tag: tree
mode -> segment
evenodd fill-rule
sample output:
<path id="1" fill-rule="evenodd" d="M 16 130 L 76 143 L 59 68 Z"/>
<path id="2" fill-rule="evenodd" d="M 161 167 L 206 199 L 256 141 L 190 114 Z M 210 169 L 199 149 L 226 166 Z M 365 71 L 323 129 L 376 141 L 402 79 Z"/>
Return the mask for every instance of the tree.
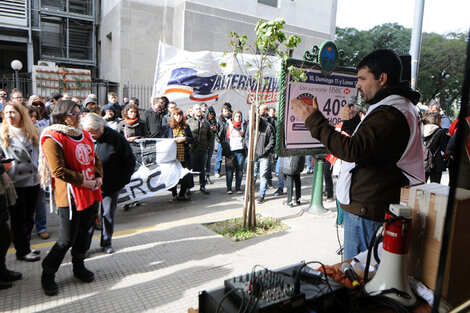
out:
<path id="1" fill-rule="evenodd" d="M 336 44 L 339 49 L 343 50 L 345 56 L 350 58 L 350 61 L 348 65 L 355 66 L 365 55 L 374 50 L 380 48 L 387 48 L 395 50 L 398 54 L 408 54 L 411 38 L 411 31 L 396 23 L 384 23 L 386 24 L 376 26 L 367 31 L 361 31 L 354 28 L 336 28 Z"/>
<path id="2" fill-rule="evenodd" d="M 460 103 L 461 91 L 463 80 L 463 71 L 465 64 L 467 35 L 463 33 L 451 33 L 444 35 L 433 33 L 423 33 L 422 39 L 417 88 L 422 93 L 421 102 L 426 103 L 435 98 L 439 99 L 445 113 L 449 115 L 453 115 L 451 103 Z M 411 40 L 411 30 L 395 23 L 387 23 L 382 25 L 378 25 L 367 31 L 360 31 L 354 28 L 336 28 L 336 43 L 339 49 L 343 50 L 345 56 L 350 58 L 348 65 L 355 66 L 368 53 L 378 48 L 391 48 L 399 54 L 408 54 Z"/>
<path id="3" fill-rule="evenodd" d="M 243 52 L 249 51 L 258 56 L 256 64 L 244 64 L 244 66 L 256 66 L 256 87 L 255 100 L 250 107 L 250 120 L 248 152 L 248 161 L 243 216 L 243 227 L 256 227 L 256 220 L 254 180 L 253 174 L 254 166 L 256 141 L 258 137 L 259 112 L 258 108 L 262 103 L 261 93 L 263 88 L 262 83 L 266 83 L 263 79 L 264 70 L 268 67 L 272 67 L 273 63 L 269 56 L 275 55 L 285 60 L 289 57 L 289 52 L 300 44 L 301 39 L 298 36 L 292 35 L 288 37 L 282 30 L 285 24 L 283 19 L 278 18 L 271 21 L 260 20 L 255 27 L 256 41 L 253 46 L 248 44 L 246 35 L 241 35 L 231 31 L 229 44 L 233 49 L 233 56 L 237 61 L 239 65 L 243 60 Z M 292 66 L 291 73 L 296 81 L 303 80 L 307 78 L 304 72 L 300 70 L 295 70 Z M 239 67 L 243 70 L 243 65 Z"/>
<path id="4" fill-rule="evenodd" d="M 445 113 L 452 116 L 456 114 L 452 110 L 451 104 L 460 102 L 461 93 L 465 63 L 466 47 L 467 36 L 462 33 L 450 33 L 446 35 L 441 35 L 434 33 L 424 33 L 422 40 L 421 58 L 419 68 L 417 88 L 422 94 L 422 102 L 426 103 L 433 99 L 438 99 Z"/>

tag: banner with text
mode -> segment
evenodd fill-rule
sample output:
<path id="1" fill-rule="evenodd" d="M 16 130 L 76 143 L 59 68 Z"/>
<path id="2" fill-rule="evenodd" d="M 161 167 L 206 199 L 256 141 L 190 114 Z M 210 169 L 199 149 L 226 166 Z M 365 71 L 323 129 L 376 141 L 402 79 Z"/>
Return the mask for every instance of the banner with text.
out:
<path id="1" fill-rule="evenodd" d="M 140 165 L 131 177 L 131 181 L 122 190 L 118 198 L 118 203 L 123 204 L 133 203 L 167 190 L 171 188 L 177 184 L 180 178 L 184 177 L 190 170 L 182 167 L 181 163 L 176 160 L 176 143 L 174 139 L 139 139 L 132 144 L 136 155 L 136 160 Z"/>
<path id="2" fill-rule="evenodd" d="M 248 112 L 248 104 L 254 103 L 256 87 L 255 75 L 258 68 L 259 56 L 248 54 L 238 54 L 238 60 L 230 53 L 215 52 L 207 51 L 191 52 L 179 49 L 164 43 L 160 42 L 155 74 L 153 91 L 152 96 L 158 96 L 165 95 L 170 101 L 174 101 L 184 112 L 189 105 L 204 102 L 213 106 L 218 114 L 223 103 L 227 102 L 231 103 L 233 110 L 238 109 L 244 112 Z M 279 80 L 281 61 L 279 57 L 269 57 L 272 63 L 272 67 L 266 67 L 264 73 L 264 80 L 261 86 L 262 94 L 262 100 L 266 105 L 277 107 L 279 96 Z M 223 68 L 221 64 L 227 64 Z"/>

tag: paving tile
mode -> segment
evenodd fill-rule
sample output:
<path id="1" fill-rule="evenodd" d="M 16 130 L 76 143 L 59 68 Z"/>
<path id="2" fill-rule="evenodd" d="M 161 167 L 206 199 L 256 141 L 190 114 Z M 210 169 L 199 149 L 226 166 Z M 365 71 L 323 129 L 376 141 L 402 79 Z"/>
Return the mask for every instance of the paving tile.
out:
<path id="1" fill-rule="evenodd" d="M 99 231 L 95 232 L 96 238 L 92 243 L 86 266 L 95 273 L 95 280 L 90 284 L 82 283 L 73 277 L 70 253 L 68 253 L 55 278 L 60 287 L 58 296 L 48 297 L 43 294 L 40 284 L 41 262 L 30 263 L 16 261 L 11 250 L 7 256 L 7 267 L 23 272 L 24 278 L 14 284 L 13 288 L 1 291 L 0 312 L 187 312 L 188 307 L 197 307 L 199 291 L 221 287 L 225 279 L 249 272 L 257 264 L 273 269 L 304 261 L 317 260 L 330 264 L 339 262 L 341 258 L 334 253 L 338 247 L 336 230 L 333 226 L 336 218 L 334 203 L 325 205 L 331 210 L 326 214 L 317 216 L 306 213 L 296 215 L 309 204 L 312 175 L 302 175 L 304 205 L 294 208 L 285 208 L 282 204 L 286 197 L 266 197 L 269 201 L 257 206 L 257 212 L 263 215 L 279 218 L 291 229 L 241 242 L 232 242 L 206 228 L 202 223 L 240 216 L 242 211 L 242 196 L 234 195 L 228 198 L 225 192 L 225 176 L 214 180 L 215 184 L 207 186 L 211 191 L 209 197 L 194 191 L 191 201 L 176 204 L 169 202 L 172 194 L 166 193 L 142 201 L 143 205 L 126 212 L 118 208 L 113 245 L 117 250 L 114 254 L 106 255 L 99 246 Z M 33 236 L 32 244 L 40 248 L 44 257 L 58 236 L 58 216 L 48 214 L 48 225 L 52 237 L 48 242 Z M 341 239 L 343 235 L 341 229 L 338 234 Z"/>

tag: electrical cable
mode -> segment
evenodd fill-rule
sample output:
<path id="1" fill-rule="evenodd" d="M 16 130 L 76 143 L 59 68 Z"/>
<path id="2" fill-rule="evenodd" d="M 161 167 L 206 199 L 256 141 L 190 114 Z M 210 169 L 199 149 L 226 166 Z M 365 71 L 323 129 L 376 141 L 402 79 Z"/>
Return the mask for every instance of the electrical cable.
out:
<path id="1" fill-rule="evenodd" d="M 299 268 L 295 277 L 294 284 L 294 293 L 299 293 L 300 291 L 300 277 L 299 275 L 303 268 L 309 264 L 316 263 L 322 266 L 325 281 L 330 291 L 337 302 L 339 304 L 344 308 L 348 309 L 348 305 L 347 307 L 344 303 L 342 303 L 333 290 L 329 282 L 329 281 L 326 268 L 325 268 L 324 264 L 318 261 L 310 261 L 305 263 Z"/>
<path id="2" fill-rule="evenodd" d="M 375 231 L 374 234 L 371 238 L 370 242 L 369 243 L 368 250 L 365 267 L 364 274 L 364 283 L 366 283 L 368 282 L 368 278 L 370 262 L 371 260 L 372 250 L 374 246 L 377 235 L 377 232 L 378 234 L 379 230 L 383 230 L 383 226 L 379 226 Z"/>
<path id="3" fill-rule="evenodd" d="M 371 310 L 378 308 L 387 308 L 392 310 L 398 313 L 410 313 L 411 311 L 406 307 L 400 303 L 386 296 L 379 295 L 377 296 L 363 296 L 356 298 L 352 300 L 352 307 L 355 312 L 362 312 L 367 310 Z"/>
<path id="4" fill-rule="evenodd" d="M 379 230 L 383 230 L 385 229 L 383 225 L 379 227 L 378 227 L 374 233 L 370 241 L 368 249 L 366 265 L 365 264 L 364 279 L 365 284 L 368 280 L 369 269 L 371 258 L 372 250 L 377 250 L 376 246 L 378 246 L 377 233 L 378 235 Z M 404 220 L 407 219 L 399 216 L 397 216 L 390 212 L 393 216 L 391 218 L 385 219 L 383 220 L 383 224 L 391 223 L 395 221 L 400 219 Z M 378 258 L 378 253 L 376 251 L 373 255 L 377 254 L 376 260 L 378 264 L 380 261 Z"/>
<path id="5" fill-rule="evenodd" d="M 336 221 L 336 231 L 337 239 L 339 246 L 338 252 L 339 251 L 341 251 L 337 254 L 341 254 L 341 261 L 345 261 L 343 259 L 344 254 L 342 251 L 343 245 L 341 242 L 339 234 L 339 223 L 338 225 L 339 217 L 339 210 L 341 209 L 337 200 L 336 203 L 337 212 Z"/>
<path id="6" fill-rule="evenodd" d="M 383 242 L 384 238 L 383 234 L 380 234 L 378 238 L 376 239 L 376 243 L 375 243 L 373 251 L 375 260 L 376 260 L 377 264 L 380 264 L 381 261 L 379 256 L 378 253 L 378 248 L 381 242 Z"/>
<path id="7" fill-rule="evenodd" d="M 250 307 L 250 305 L 252 301 L 252 299 L 256 299 L 251 310 L 252 311 L 256 306 L 259 300 L 259 295 L 255 295 L 253 289 L 256 282 L 255 279 L 256 281 L 255 273 L 256 267 L 260 267 L 267 271 L 267 272 L 271 272 L 269 269 L 259 264 L 255 264 L 252 269 L 250 281 L 252 288 L 252 292 L 245 308 L 242 313 L 247 313 L 247 311 Z M 261 294 L 263 290 L 261 285 L 260 287 L 259 294 Z M 242 308 L 243 307 L 240 307 L 239 312 L 240 313 Z"/>
<path id="8" fill-rule="evenodd" d="M 221 307 L 223 301 L 228 298 L 228 296 L 235 292 L 235 291 L 240 290 L 242 295 L 242 305 L 243 307 L 244 298 L 244 294 L 242 289 L 240 288 L 236 288 L 234 289 L 233 289 L 224 295 L 217 305 L 216 310 L 215 312 L 218 313 Z"/>

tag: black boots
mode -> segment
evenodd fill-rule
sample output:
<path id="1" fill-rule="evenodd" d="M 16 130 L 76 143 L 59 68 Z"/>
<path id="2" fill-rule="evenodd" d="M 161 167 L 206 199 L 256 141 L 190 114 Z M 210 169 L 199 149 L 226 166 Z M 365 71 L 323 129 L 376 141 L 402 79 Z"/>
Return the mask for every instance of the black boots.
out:
<path id="1" fill-rule="evenodd" d="M 7 289 L 12 287 L 12 282 L 8 281 L 4 281 L 0 280 L 0 290 L 3 289 Z"/>
<path id="2" fill-rule="evenodd" d="M 22 278 L 22 274 L 21 273 L 9 270 L 6 267 L 4 259 L 3 261 L 0 261 L 0 289 L 4 289 L 11 288 L 12 286 L 12 282 L 18 280 Z"/>
<path id="3" fill-rule="evenodd" d="M 58 294 L 59 288 L 55 281 L 55 274 L 48 274 L 43 270 L 41 278 L 41 283 L 44 293 L 49 296 L 53 296 Z M 84 265 L 83 261 L 73 262 L 73 270 L 74 276 L 80 280 L 80 281 L 89 283 L 94 280 L 94 276 L 93 272 L 89 271 Z"/>
<path id="4" fill-rule="evenodd" d="M 49 296 L 53 296 L 58 294 L 58 286 L 55 281 L 55 274 L 47 274 L 43 271 L 41 278 L 41 285 L 45 294 Z"/>
<path id="5" fill-rule="evenodd" d="M 84 261 L 82 260 L 72 260 L 74 276 L 81 281 L 84 282 L 88 283 L 93 281 L 94 279 L 94 274 L 84 266 Z"/>
<path id="6" fill-rule="evenodd" d="M 12 282 L 18 280 L 22 278 L 22 273 L 13 271 L 6 269 L 4 271 L 0 272 L 0 281 L 8 282 Z"/>

